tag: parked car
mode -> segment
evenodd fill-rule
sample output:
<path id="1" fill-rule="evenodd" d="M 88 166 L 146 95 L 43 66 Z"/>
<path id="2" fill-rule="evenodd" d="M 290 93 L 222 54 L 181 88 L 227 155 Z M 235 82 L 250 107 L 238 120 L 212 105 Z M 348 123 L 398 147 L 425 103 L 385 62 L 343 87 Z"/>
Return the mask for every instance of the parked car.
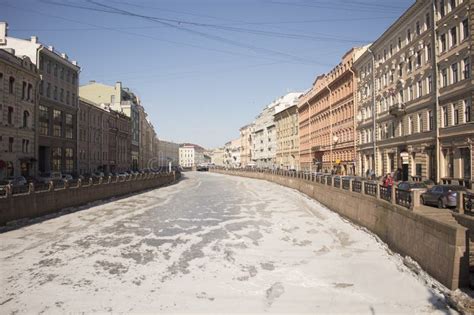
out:
<path id="1" fill-rule="evenodd" d="M 94 178 L 100 178 L 105 176 L 103 172 L 96 172 L 92 174 L 91 177 Z"/>
<path id="2" fill-rule="evenodd" d="M 402 181 L 397 184 L 397 188 L 400 190 L 407 191 L 412 191 L 415 190 L 413 189 L 426 191 L 427 190 L 427 186 L 425 183 L 421 182 L 406 181 Z"/>
<path id="3" fill-rule="evenodd" d="M 44 183 L 48 183 L 51 181 L 63 180 L 62 179 L 62 174 L 59 172 L 53 172 L 49 173 L 45 173 L 41 174 L 38 178 L 38 182 Z"/>
<path id="4" fill-rule="evenodd" d="M 70 181 L 73 180 L 73 176 L 70 174 L 63 174 L 62 177 L 63 181 L 64 180 Z"/>
<path id="5" fill-rule="evenodd" d="M 421 203 L 425 205 L 436 205 L 440 208 L 451 207 L 457 207 L 457 196 L 458 192 L 467 192 L 467 189 L 465 187 L 456 185 L 436 185 L 431 188 L 421 195 Z"/>
<path id="6" fill-rule="evenodd" d="M 8 177 L 7 179 L 8 183 L 15 187 L 27 185 L 27 181 L 25 177 L 21 176 L 17 176 L 15 177 Z"/>

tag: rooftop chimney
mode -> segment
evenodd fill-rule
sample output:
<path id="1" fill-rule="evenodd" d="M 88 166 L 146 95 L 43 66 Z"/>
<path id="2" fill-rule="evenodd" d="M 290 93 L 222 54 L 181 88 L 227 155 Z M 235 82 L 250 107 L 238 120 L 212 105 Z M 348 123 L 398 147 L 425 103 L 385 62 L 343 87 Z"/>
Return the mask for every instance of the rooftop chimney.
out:
<path id="1" fill-rule="evenodd" d="M 68 60 L 68 58 L 67 54 L 63 53 L 61 54 L 62 58 L 63 58 L 67 60 Z"/>
<path id="2" fill-rule="evenodd" d="M 7 35 L 8 25 L 6 22 L 0 22 L 0 45 L 6 44 L 6 39 Z"/>
<path id="3" fill-rule="evenodd" d="M 38 37 L 36 36 L 31 36 L 30 39 L 31 42 L 34 43 L 38 43 Z"/>
<path id="4" fill-rule="evenodd" d="M 54 47 L 52 46 L 48 46 L 48 50 L 52 51 L 53 53 L 54 51 Z"/>

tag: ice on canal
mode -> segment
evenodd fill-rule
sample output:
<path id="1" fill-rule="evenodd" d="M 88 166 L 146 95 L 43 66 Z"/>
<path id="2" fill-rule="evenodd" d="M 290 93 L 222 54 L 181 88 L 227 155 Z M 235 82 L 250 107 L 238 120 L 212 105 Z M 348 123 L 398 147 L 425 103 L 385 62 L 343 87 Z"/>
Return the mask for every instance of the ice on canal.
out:
<path id="1" fill-rule="evenodd" d="M 186 173 L 185 179 L 178 184 L 110 202 L 93 205 L 76 212 L 0 234 L 0 314 L 87 312 L 149 312 L 254 313 L 273 312 L 298 313 L 449 313 L 440 295 L 405 267 L 398 255 L 393 255 L 371 235 L 347 222 L 318 203 L 295 191 L 268 182 L 206 173 Z"/>

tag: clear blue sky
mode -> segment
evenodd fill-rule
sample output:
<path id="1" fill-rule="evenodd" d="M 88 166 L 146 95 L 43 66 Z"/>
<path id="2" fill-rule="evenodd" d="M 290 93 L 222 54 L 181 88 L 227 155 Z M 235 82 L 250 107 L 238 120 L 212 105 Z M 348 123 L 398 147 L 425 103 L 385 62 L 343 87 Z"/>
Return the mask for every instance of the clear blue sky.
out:
<path id="1" fill-rule="evenodd" d="M 339 62 L 341 56 L 353 46 L 359 46 L 374 40 L 415 1 L 413 0 L 158 0 L 0 0 L 0 19 L 9 22 L 9 35 L 22 38 L 37 35 L 42 42 L 66 53 L 81 65 L 81 84 L 93 80 L 109 84 L 120 81 L 138 94 L 153 122 L 159 138 L 179 142 L 192 142 L 210 148 L 222 145 L 227 141 L 238 136 L 238 129 L 253 120 L 263 107 L 279 96 L 289 91 L 303 91 L 309 88 L 317 75 L 327 71 Z"/>

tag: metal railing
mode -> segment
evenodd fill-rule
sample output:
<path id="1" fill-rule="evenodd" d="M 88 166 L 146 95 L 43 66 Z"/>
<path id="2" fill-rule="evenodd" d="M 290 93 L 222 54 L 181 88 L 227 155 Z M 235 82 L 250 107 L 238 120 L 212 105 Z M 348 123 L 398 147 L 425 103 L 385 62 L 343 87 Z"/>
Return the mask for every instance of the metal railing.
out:
<path id="1" fill-rule="evenodd" d="M 474 214 L 473 207 L 474 209 L 474 194 L 463 194 L 463 199 L 462 201 L 465 213 Z"/>
<path id="2" fill-rule="evenodd" d="M 29 193 L 29 185 L 23 185 L 19 186 L 12 186 L 12 193 L 13 195 Z"/>
<path id="3" fill-rule="evenodd" d="M 333 180 L 334 184 L 334 188 L 335 187 L 339 188 L 341 184 L 341 178 L 339 177 L 334 177 Z"/>
<path id="4" fill-rule="evenodd" d="M 379 185 L 380 193 L 380 198 L 386 201 L 390 202 L 392 201 L 392 197 L 391 192 L 392 187 L 386 187 L 382 185 Z"/>
<path id="5" fill-rule="evenodd" d="M 333 177 L 329 176 L 324 177 L 326 178 L 326 185 L 331 186 L 332 184 L 332 178 Z"/>
<path id="6" fill-rule="evenodd" d="M 48 191 L 50 187 L 50 184 L 48 183 L 36 183 L 35 185 L 34 183 L 34 188 L 35 192 L 41 192 Z"/>
<path id="7" fill-rule="evenodd" d="M 394 188 L 392 188 L 397 190 L 395 191 L 396 197 L 396 204 L 400 205 L 404 207 L 409 208 L 411 207 L 412 199 L 412 194 L 410 191 Z"/>
<path id="8" fill-rule="evenodd" d="M 352 191 L 354 192 L 361 193 L 362 189 L 362 182 L 358 180 L 354 180 L 352 184 Z"/>
<path id="9" fill-rule="evenodd" d="M 344 178 L 342 180 L 342 188 L 345 190 L 349 190 L 350 188 L 350 179 Z"/>
<path id="10" fill-rule="evenodd" d="M 366 195 L 369 195 L 375 197 L 377 194 L 377 184 L 372 182 L 364 182 L 364 190 Z"/>

